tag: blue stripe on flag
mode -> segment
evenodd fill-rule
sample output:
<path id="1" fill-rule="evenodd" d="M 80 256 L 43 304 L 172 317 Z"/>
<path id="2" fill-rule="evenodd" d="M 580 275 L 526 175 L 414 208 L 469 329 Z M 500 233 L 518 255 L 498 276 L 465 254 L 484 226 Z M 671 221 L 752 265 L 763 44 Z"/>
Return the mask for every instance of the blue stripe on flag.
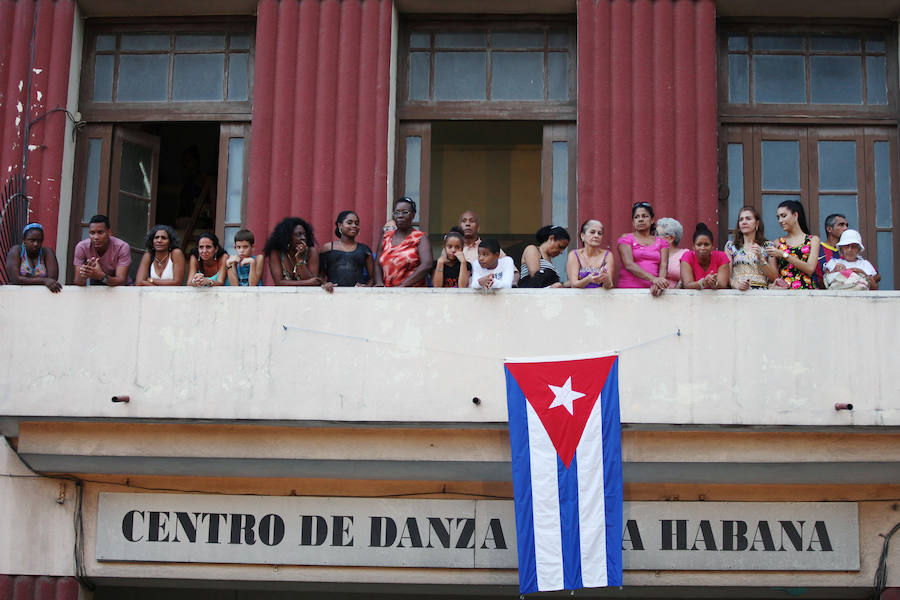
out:
<path id="1" fill-rule="evenodd" d="M 538 591 L 537 570 L 535 554 L 534 520 L 531 484 L 530 451 L 528 436 L 527 409 L 527 401 L 520 387 L 507 368 L 504 368 L 506 377 L 508 402 L 509 428 L 512 457 L 515 512 L 517 527 L 517 547 L 519 567 L 519 585 L 521 595 Z"/>
<path id="2" fill-rule="evenodd" d="M 606 538 L 608 586 L 622 586 L 622 557 L 621 544 L 623 532 L 623 517 L 622 510 L 623 500 L 621 446 L 621 433 L 618 385 L 618 358 L 612 366 L 601 394 L 603 424 L 603 435 L 604 489 L 606 513 Z"/>
<path id="3" fill-rule="evenodd" d="M 564 585 L 565 589 L 570 590 L 583 588 L 582 577 L 580 544 L 579 507 L 578 503 L 577 452 L 567 470 L 561 459 L 557 455 L 557 462 L 561 532 Z"/>

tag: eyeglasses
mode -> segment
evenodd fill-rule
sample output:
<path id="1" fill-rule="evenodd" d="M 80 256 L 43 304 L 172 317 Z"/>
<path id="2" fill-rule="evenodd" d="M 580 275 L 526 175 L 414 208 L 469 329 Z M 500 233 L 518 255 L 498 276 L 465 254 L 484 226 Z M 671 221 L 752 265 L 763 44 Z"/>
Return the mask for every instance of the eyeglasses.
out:
<path id="1" fill-rule="evenodd" d="M 647 208 L 651 208 L 651 204 L 647 202 L 641 201 L 643 202 L 637 202 L 633 204 L 632 208 L 633 210 L 642 207 Z"/>
<path id="2" fill-rule="evenodd" d="M 393 211 L 393 215 L 400 216 L 404 216 L 408 215 L 412 213 L 412 211 L 407 209 L 403 209 L 405 210 L 395 210 Z"/>

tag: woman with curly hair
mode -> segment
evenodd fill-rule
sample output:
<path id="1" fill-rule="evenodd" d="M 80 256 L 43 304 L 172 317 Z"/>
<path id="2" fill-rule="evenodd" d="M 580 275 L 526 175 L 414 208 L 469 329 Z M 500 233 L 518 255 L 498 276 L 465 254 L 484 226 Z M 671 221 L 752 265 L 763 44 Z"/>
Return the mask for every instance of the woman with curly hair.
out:
<path id="1" fill-rule="evenodd" d="M 311 225 L 299 217 L 287 217 L 277 224 L 265 244 L 264 253 L 268 258 L 270 272 L 275 286 L 317 286 L 323 284 L 319 275 L 319 255 L 315 247 L 315 237 Z"/>
<path id="2" fill-rule="evenodd" d="M 145 239 L 145 246 L 147 251 L 144 255 L 138 268 L 135 285 L 142 286 L 178 286 L 183 285 L 186 261 L 176 233 L 173 228 L 167 225 L 158 224 L 151 228 Z"/>

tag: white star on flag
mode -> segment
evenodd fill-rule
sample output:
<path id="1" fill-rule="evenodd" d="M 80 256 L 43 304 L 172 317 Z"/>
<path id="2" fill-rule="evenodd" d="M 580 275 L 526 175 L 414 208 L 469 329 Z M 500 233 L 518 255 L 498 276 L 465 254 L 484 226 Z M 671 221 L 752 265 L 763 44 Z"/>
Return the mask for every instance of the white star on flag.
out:
<path id="1" fill-rule="evenodd" d="M 578 399 L 585 396 L 585 394 L 572 390 L 571 375 L 561 387 L 547 384 L 555 396 L 549 408 L 551 409 L 559 406 L 563 406 L 573 416 L 573 402 Z"/>

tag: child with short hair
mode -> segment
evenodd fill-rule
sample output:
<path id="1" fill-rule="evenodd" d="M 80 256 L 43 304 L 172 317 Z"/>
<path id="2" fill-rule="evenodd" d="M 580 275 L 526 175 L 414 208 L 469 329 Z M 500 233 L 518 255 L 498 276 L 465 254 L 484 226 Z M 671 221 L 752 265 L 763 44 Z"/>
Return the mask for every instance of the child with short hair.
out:
<path id="1" fill-rule="evenodd" d="M 465 243 L 463 231 L 458 227 L 453 227 L 444 238 L 444 245 L 441 255 L 433 265 L 432 283 L 433 287 L 454 288 L 468 288 L 472 264 L 465 260 L 463 252 Z"/>
<path id="2" fill-rule="evenodd" d="M 241 229 L 235 234 L 234 243 L 235 253 L 226 260 L 227 285 L 236 286 L 257 286 L 262 284 L 264 260 L 262 255 L 253 256 L 252 252 L 255 241 L 254 233 L 247 229 Z"/>
<path id="3" fill-rule="evenodd" d="M 824 266 L 827 289 L 836 289 L 875 290 L 878 286 L 878 282 L 881 278 L 877 271 L 871 263 L 858 255 L 865 250 L 859 232 L 848 228 L 842 234 L 837 246 L 841 257 L 832 257 Z"/>
<path id="4" fill-rule="evenodd" d="M 470 286 L 476 289 L 489 289 L 512 288 L 515 274 L 515 265 L 509 256 L 500 257 L 500 243 L 494 238 L 486 238 L 481 241 L 478 248 L 478 263 L 473 265 Z"/>

